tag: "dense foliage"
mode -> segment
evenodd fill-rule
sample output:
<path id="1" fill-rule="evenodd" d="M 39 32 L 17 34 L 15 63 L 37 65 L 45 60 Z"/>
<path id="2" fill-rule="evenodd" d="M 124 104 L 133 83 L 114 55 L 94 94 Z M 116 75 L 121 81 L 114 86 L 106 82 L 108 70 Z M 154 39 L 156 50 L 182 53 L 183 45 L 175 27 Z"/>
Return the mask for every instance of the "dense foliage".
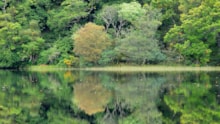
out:
<path id="1" fill-rule="evenodd" d="M 220 4 L 219 0 L 178 0 L 174 1 L 170 0 L 101 0 L 21 0 L 17 1 L 9 0 L 2 0 L 0 3 L 1 12 L 0 10 L 0 68 L 20 67 L 28 65 L 42 64 L 65 65 L 69 66 L 104 65 L 123 63 L 149 64 L 153 63 L 199 65 L 219 65 L 220 51 L 219 52 L 220 42 Z"/>

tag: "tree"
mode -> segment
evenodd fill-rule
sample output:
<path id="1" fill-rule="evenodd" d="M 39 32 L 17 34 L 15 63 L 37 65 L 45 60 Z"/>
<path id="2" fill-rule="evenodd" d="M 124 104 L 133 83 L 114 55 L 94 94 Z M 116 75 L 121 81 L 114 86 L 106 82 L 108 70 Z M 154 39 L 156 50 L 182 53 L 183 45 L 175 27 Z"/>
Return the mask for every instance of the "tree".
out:
<path id="1" fill-rule="evenodd" d="M 87 61 L 90 62 L 98 63 L 97 62 L 99 59 L 103 50 L 107 48 L 110 44 L 110 41 L 108 37 L 106 31 L 105 33 L 104 28 L 103 26 L 99 26 L 93 23 L 86 23 L 85 26 L 80 29 L 74 34 L 73 33 L 74 47 L 75 45 L 74 50 L 75 54 L 79 55 L 81 57 Z"/>
<path id="2" fill-rule="evenodd" d="M 117 38 L 120 37 L 122 30 L 124 30 L 124 28 L 131 26 L 129 25 L 130 23 L 134 25 L 139 18 L 144 15 L 145 11 L 138 2 L 131 2 L 129 3 L 115 4 L 108 6 L 104 6 L 100 13 L 99 13 L 97 17 L 102 20 L 105 24 L 106 28 L 107 31 L 111 29 L 108 28 L 113 28 L 115 37 Z M 110 30 L 109 32 L 111 32 Z"/>
<path id="3" fill-rule="evenodd" d="M 119 45 L 120 46 L 116 47 L 116 51 L 117 51 L 123 55 L 127 61 L 131 61 L 140 63 L 145 64 L 146 61 L 156 61 L 164 58 L 160 51 L 159 47 L 157 43 L 158 41 L 155 39 L 153 39 L 147 38 L 145 34 L 141 32 L 137 31 L 133 31 L 129 33 L 127 33 L 125 38 L 124 38 L 119 41 Z"/>
<path id="4" fill-rule="evenodd" d="M 102 10 L 98 16 L 99 18 L 99 15 L 101 19 L 105 22 L 106 30 L 108 30 L 111 25 L 114 27 L 116 27 L 118 19 L 118 6 L 113 6 L 114 5 L 110 6 L 105 6 Z"/>
<path id="5" fill-rule="evenodd" d="M 21 44 L 21 37 L 20 33 L 21 29 L 22 28 L 20 24 L 16 22 L 13 22 L 13 18 L 10 13 L 3 12 L 5 13 L 0 12 L 0 49 L 1 47 L 0 51 L 1 55 L 0 56 L 0 67 L 16 67 L 20 65 L 16 65 L 20 60 L 20 56 L 19 52 L 21 52 L 21 49 L 19 45 Z"/>
<path id="6" fill-rule="evenodd" d="M 121 31 L 122 31 L 124 26 L 126 25 L 126 21 L 121 17 L 119 15 L 120 5 L 116 4 L 114 5 L 108 6 L 104 6 L 100 13 L 99 13 L 97 17 L 99 17 L 96 19 L 100 20 L 99 19 L 103 21 L 105 23 L 106 29 L 111 35 L 112 31 L 111 29 L 113 29 L 113 33 L 112 35 L 117 38 L 121 35 Z"/>
<path id="7" fill-rule="evenodd" d="M 177 50 L 180 54 L 184 56 L 185 60 L 190 60 L 191 62 L 189 63 L 205 64 L 209 62 L 210 60 L 211 52 L 216 49 L 218 49 L 217 40 L 218 34 L 220 31 L 219 13 L 220 3 L 218 0 L 214 0 L 212 1 L 203 1 L 200 6 L 192 8 L 186 13 L 181 14 L 181 20 L 182 24 L 178 26 L 174 26 L 165 36 L 164 38 L 165 42 L 170 43 L 171 47 L 172 47 Z M 217 52 L 213 54 L 213 56 L 218 54 L 218 50 Z"/>
<path id="8" fill-rule="evenodd" d="M 29 62 L 34 63 L 35 63 L 37 58 L 44 43 L 44 39 L 41 36 L 41 32 L 38 25 L 38 21 L 34 20 L 31 20 L 29 24 L 29 28 L 23 31 L 22 34 L 23 38 L 25 41 L 22 45 L 23 50 L 24 54 L 22 55 L 22 59 L 27 59 Z"/>
<path id="9" fill-rule="evenodd" d="M 158 10 L 154 9 L 149 6 L 145 6 L 146 8 L 145 12 L 146 13 L 139 17 L 139 20 L 134 20 L 136 21 L 132 22 L 134 27 L 129 33 L 125 34 L 125 37 L 120 40 L 119 41 L 117 47 L 116 45 L 116 50 L 124 56 L 125 56 L 126 60 L 128 60 L 135 61 L 140 63 L 145 64 L 146 61 L 156 61 L 162 59 L 164 59 L 164 56 L 162 54 L 158 45 L 158 41 L 156 38 L 156 33 L 157 29 L 160 24 L 159 18 L 160 16 L 160 14 Z"/>
<path id="10" fill-rule="evenodd" d="M 190 9 L 197 7 L 201 4 L 202 0 L 179 0 L 179 4 L 180 4 L 178 7 L 180 11 L 184 13 L 188 13 Z"/>
<path id="11" fill-rule="evenodd" d="M 73 26 L 74 23 L 79 22 L 80 19 L 84 17 L 88 16 L 90 8 L 89 8 L 87 3 L 81 0 L 64 0 L 60 5 L 58 8 L 55 8 L 49 11 L 49 15 L 47 23 L 50 28 L 50 29 L 58 31 L 64 31 L 64 29 L 68 29 Z"/>
<path id="12" fill-rule="evenodd" d="M 180 22 L 180 12 L 178 8 L 179 4 L 179 0 L 151 0 L 151 4 L 153 7 L 158 9 L 161 10 L 162 16 L 162 23 L 159 27 L 159 29 L 158 29 L 161 36 L 160 37 L 161 41 L 162 40 L 164 36 L 174 24 L 179 24 Z"/>
<path id="13" fill-rule="evenodd" d="M 8 1 L 6 0 L 2 2 L 5 4 L 0 3 L 2 10 L 0 18 L 0 29 L 1 34 L 0 38 L 3 46 L 1 47 L 4 52 L 2 52 L 1 63 L 1 67 L 18 67 L 24 65 L 28 63 L 29 62 L 25 60 L 35 61 L 38 53 L 41 49 L 39 49 L 39 45 L 42 49 L 42 42 L 45 42 L 44 41 L 41 37 L 41 31 L 39 26 L 38 25 L 38 19 L 44 20 L 43 19 L 45 15 L 41 15 L 38 13 L 39 9 L 37 9 L 37 13 L 33 12 L 33 8 L 35 7 L 36 3 L 32 1 Z M 32 20 L 32 19 L 36 19 L 37 20 Z M 40 50 L 35 50 L 38 49 Z"/>
<path id="14" fill-rule="evenodd" d="M 118 12 L 120 18 L 122 18 L 122 19 L 127 21 L 134 25 L 138 19 L 146 13 L 146 10 L 143 8 L 141 6 L 138 2 L 132 2 L 128 3 L 124 3 L 120 4 L 119 8 L 121 9 Z"/>

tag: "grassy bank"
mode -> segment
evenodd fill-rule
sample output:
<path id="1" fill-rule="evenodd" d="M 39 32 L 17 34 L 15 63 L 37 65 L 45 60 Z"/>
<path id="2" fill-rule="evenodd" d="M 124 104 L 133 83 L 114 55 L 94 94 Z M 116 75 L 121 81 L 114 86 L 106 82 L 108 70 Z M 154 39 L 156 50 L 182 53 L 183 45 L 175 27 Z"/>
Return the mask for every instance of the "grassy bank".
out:
<path id="1" fill-rule="evenodd" d="M 209 66 L 203 67 L 199 67 L 181 66 L 131 66 L 127 65 L 119 66 L 120 65 L 113 66 L 99 67 L 95 67 L 77 68 L 70 68 L 55 66 L 41 65 L 37 65 L 39 66 L 31 66 L 26 68 L 25 70 L 34 71 L 56 71 L 75 70 L 92 71 L 102 71 L 119 72 L 162 72 L 179 71 L 220 71 L 220 67 L 213 67 Z"/>
<path id="2" fill-rule="evenodd" d="M 120 71 L 124 72 L 122 71 L 129 72 L 160 72 L 177 71 L 220 71 L 220 67 L 197 67 L 181 66 L 114 66 L 110 67 L 98 67 L 84 68 L 80 70 L 95 71 Z"/>
<path id="3" fill-rule="evenodd" d="M 30 66 L 20 69 L 23 70 L 32 71 L 41 72 L 56 71 L 69 69 L 68 68 L 52 65 L 33 65 L 35 66 Z"/>

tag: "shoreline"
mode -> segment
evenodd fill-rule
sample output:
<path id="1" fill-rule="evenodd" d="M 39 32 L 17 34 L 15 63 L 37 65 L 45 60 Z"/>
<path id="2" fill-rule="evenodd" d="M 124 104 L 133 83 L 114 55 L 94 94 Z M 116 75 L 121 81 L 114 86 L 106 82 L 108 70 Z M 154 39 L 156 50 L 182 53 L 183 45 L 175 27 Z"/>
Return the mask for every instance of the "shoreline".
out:
<path id="1" fill-rule="evenodd" d="M 52 66 L 32 66 L 19 70 L 32 71 L 39 71 L 37 72 L 46 71 L 88 71 L 113 72 L 173 72 L 177 71 L 179 72 L 196 71 L 220 71 L 220 66 L 203 66 L 199 67 L 185 66 L 171 66 L 153 65 L 135 66 L 123 65 L 121 66 L 118 65 L 114 66 L 96 67 L 91 67 L 75 68 L 69 67 L 71 68 L 66 67 Z"/>

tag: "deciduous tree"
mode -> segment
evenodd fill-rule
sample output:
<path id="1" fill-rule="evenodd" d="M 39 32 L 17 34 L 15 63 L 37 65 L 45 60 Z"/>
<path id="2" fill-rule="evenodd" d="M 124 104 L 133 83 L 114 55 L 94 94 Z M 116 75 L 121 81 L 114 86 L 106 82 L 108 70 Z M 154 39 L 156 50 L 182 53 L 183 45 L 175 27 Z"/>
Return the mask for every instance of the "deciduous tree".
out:
<path id="1" fill-rule="evenodd" d="M 4 13 L 0 12 L 0 49 L 0 67 L 12 67 L 19 66 L 15 64 L 20 61 L 20 55 L 21 49 L 19 45 L 21 44 L 21 37 L 20 33 L 21 29 L 21 25 L 18 23 L 13 21 L 12 17 L 10 13 Z"/>
<path id="2" fill-rule="evenodd" d="M 164 38 L 165 42 L 169 42 L 173 48 L 177 49 L 185 58 L 186 61 L 191 60 L 191 63 L 204 64 L 205 64 L 210 61 L 211 50 L 212 51 L 219 48 L 218 47 L 217 43 L 218 45 L 217 39 L 220 27 L 219 17 L 220 11 L 220 2 L 217 0 L 213 0 L 211 1 L 204 1 L 197 7 L 195 7 L 191 9 L 186 13 L 181 14 L 181 20 L 182 24 L 178 26 L 174 26 L 166 35 Z M 216 52 L 214 56 L 220 53 Z"/>
<path id="3" fill-rule="evenodd" d="M 156 32 L 158 27 L 161 23 L 159 19 L 160 15 L 160 13 L 158 10 L 154 9 L 149 6 L 146 6 L 146 12 L 141 16 L 140 16 L 138 20 L 136 19 L 133 25 L 134 28 L 130 30 L 131 31 L 124 36 L 126 37 L 120 40 L 119 41 L 116 47 L 116 51 L 117 51 L 124 56 L 125 56 L 126 60 L 128 60 L 135 61 L 140 63 L 145 64 L 146 61 L 154 61 L 163 60 L 164 58 L 164 56 L 162 54 L 158 45 L 158 41 L 156 37 Z"/>
<path id="4" fill-rule="evenodd" d="M 22 45 L 23 51 L 22 59 L 23 57 L 23 59 L 27 59 L 29 62 L 34 63 L 35 63 L 37 58 L 44 43 L 44 39 L 41 37 L 41 33 L 38 25 L 38 21 L 34 20 L 31 20 L 29 24 L 29 28 L 25 30 L 23 30 L 22 35 L 24 42 Z"/>
<path id="5" fill-rule="evenodd" d="M 97 63 L 97 62 L 99 59 L 103 50 L 107 48 L 110 44 L 110 40 L 109 39 L 106 32 L 105 33 L 104 28 L 103 26 L 99 26 L 93 23 L 86 23 L 85 26 L 80 29 L 73 35 L 74 45 L 74 52 L 78 55 L 84 59 L 89 62 L 92 62 Z"/>

